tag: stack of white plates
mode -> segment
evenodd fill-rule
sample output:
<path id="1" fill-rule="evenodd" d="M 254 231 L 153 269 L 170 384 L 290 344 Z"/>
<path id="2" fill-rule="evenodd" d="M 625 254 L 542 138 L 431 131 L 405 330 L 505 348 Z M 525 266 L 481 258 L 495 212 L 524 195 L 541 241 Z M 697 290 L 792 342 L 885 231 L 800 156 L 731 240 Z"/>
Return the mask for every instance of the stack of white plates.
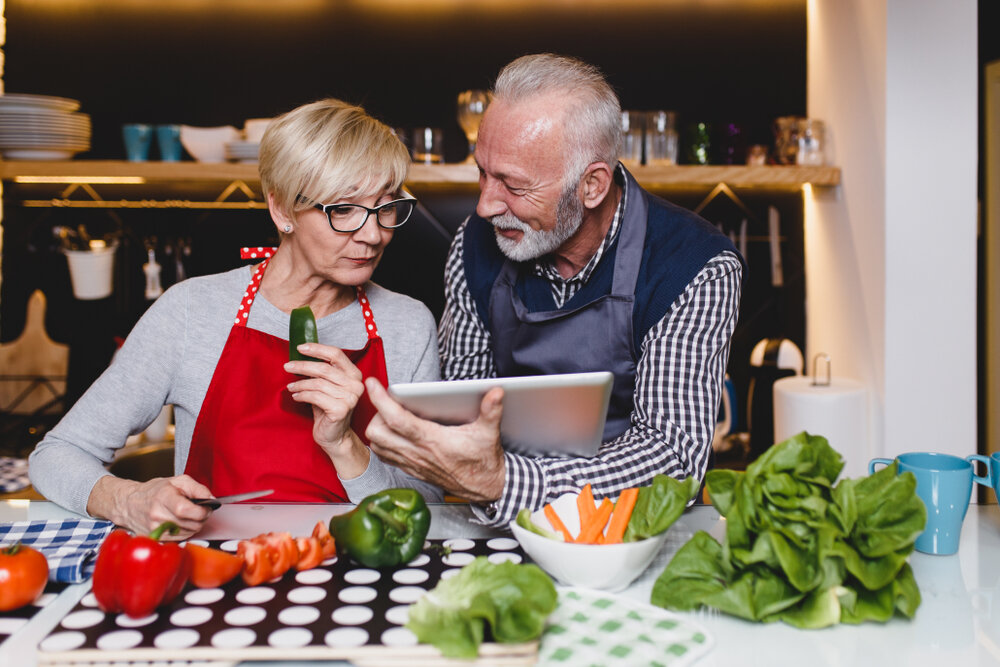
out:
<path id="1" fill-rule="evenodd" d="M 0 96 L 0 154 L 7 159 L 44 160 L 70 159 L 77 153 L 90 150 L 91 122 L 89 115 L 77 112 L 81 104 L 76 100 L 51 96 L 7 93 Z"/>
<path id="2" fill-rule="evenodd" d="M 225 144 L 226 159 L 239 162 L 248 163 L 253 163 L 258 162 L 258 157 L 259 143 L 248 141 L 232 141 Z"/>

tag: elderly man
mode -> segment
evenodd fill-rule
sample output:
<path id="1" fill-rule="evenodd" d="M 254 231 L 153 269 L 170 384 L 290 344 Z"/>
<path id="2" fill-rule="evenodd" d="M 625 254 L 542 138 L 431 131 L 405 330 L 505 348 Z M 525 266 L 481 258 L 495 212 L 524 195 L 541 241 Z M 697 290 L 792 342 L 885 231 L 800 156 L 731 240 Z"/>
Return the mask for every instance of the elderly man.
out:
<path id="1" fill-rule="evenodd" d="M 446 265 L 446 308 L 439 330 L 443 377 L 450 379 L 611 370 L 615 378 L 604 441 L 595 458 L 532 457 L 503 451 L 499 433 L 503 391 L 495 388 L 484 397 L 478 420 L 462 426 L 444 426 L 419 419 L 397 404 L 377 382 L 366 385 L 379 414 L 366 431 L 377 457 L 471 501 L 481 521 L 497 526 L 511 520 L 520 508 L 537 508 L 559 495 L 591 483 L 598 498 L 649 482 L 655 474 L 701 477 L 705 474 L 740 293 L 742 262 L 731 243 L 700 217 L 646 193 L 618 161 L 620 103 L 598 70 L 572 58 L 543 54 L 522 57 L 503 68 L 480 128 L 476 150 L 481 192 L 476 211 L 457 232 Z"/>

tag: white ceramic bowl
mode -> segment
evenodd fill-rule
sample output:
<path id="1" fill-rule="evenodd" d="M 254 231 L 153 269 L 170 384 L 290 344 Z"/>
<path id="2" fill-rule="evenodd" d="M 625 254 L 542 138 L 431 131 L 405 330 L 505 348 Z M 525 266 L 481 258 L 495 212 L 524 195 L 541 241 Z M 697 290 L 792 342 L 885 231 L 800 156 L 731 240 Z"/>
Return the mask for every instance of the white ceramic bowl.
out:
<path id="1" fill-rule="evenodd" d="M 255 118 L 245 120 L 243 133 L 246 141 L 259 143 L 272 119 L 270 118 Z"/>
<path id="2" fill-rule="evenodd" d="M 592 545 L 568 543 L 550 539 L 529 531 L 511 521 L 510 527 L 515 537 L 528 556 L 540 567 L 561 584 L 611 591 L 618 591 L 624 589 L 647 569 L 665 543 L 669 530 L 651 538 L 637 542 L 603 545 Z M 551 503 L 569 532 L 575 536 L 579 531 L 579 521 L 576 500 L 578 494 L 572 493 L 563 495 Z M 532 514 L 533 521 L 540 527 L 552 529 L 541 508 Z"/>
<path id="3" fill-rule="evenodd" d="M 200 127 L 181 125 L 180 132 L 180 141 L 187 152 L 199 162 L 225 162 L 225 147 L 226 143 L 239 140 L 241 136 L 240 131 L 233 126 L 205 127 Z"/>

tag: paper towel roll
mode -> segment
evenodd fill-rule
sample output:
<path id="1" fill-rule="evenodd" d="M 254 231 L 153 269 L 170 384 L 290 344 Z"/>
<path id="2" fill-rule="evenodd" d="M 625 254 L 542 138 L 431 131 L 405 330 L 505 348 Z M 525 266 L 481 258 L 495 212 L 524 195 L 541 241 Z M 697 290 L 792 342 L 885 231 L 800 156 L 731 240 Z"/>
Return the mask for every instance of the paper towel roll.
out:
<path id="1" fill-rule="evenodd" d="M 868 440 L 867 391 L 864 385 L 857 381 L 843 378 L 832 378 L 828 385 L 813 385 L 813 378 L 805 376 L 794 376 L 777 380 L 773 385 L 774 399 L 774 428 L 775 442 L 780 442 L 803 431 L 825 437 L 833 448 L 843 456 L 845 465 L 840 477 L 859 477 L 867 475 L 867 466 L 870 456 Z"/>

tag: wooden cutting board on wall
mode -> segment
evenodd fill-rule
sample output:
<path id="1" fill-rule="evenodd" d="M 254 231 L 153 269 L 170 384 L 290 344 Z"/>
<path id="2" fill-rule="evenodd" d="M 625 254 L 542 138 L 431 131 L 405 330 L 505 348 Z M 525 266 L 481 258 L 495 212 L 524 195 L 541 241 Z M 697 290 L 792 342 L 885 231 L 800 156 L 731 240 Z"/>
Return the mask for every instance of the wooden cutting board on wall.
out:
<path id="1" fill-rule="evenodd" d="M 28 414 L 38 410 L 54 399 L 65 394 L 69 349 L 67 345 L 54 342 L 45 331 L 46 300 L 42 291 L 37 290 L 29 297 L 25 326 L 20 336 L 12 342 L 0 345 L 0 413 Z M 56 413 L 61 407 L 55 404 L 47 411 Z"/>

